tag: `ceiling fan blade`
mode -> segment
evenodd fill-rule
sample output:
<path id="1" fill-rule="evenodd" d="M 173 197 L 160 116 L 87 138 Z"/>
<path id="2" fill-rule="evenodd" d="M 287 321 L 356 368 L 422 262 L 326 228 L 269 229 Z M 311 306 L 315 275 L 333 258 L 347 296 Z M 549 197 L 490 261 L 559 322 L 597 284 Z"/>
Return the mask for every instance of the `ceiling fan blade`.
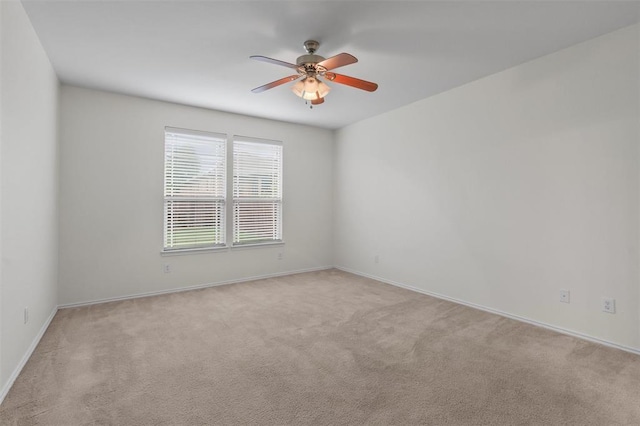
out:
<path id="1" fill-rule="evenodd" d="M 344 75 L 333 73 L 326 73 L 325 78 L 329 81 L 350 86 L 363 90 L 371 92 L 376 91 L 379 86 L 375 83 L 367 81 Z"/>
<path id="2" fill-rule="evenodd" d="M 317 98 L 319 99 L 312 100 L 311 103 L 313 105 L 318 105 L 324 103 L 324 98 Z"/>
<path id="3" fill-rule="evenodd" d="M 260 61 L 274 64 L 283 66 L 294 69 L 298 69 L 298 65 L 263 56 L 255 55 L 254 56 L 250 56 L 250 59 L 252 59 Z"/>
<path id="4" fill-rule="evenodd" d="M 357 58 L 347 53 L 341 53 L 339 54 L 324 60 L 317 64 L 329 70 L 358 62 Z"/>
<path id="5" fill-rule="evenodd" d="M 279 86 L 288 82 L 296 80 L 296 79 L 301 76 L 297 75 L 291 75 L 264 85 L 250 90 L 254 93 L 260 93 L 269 89 Z"/>

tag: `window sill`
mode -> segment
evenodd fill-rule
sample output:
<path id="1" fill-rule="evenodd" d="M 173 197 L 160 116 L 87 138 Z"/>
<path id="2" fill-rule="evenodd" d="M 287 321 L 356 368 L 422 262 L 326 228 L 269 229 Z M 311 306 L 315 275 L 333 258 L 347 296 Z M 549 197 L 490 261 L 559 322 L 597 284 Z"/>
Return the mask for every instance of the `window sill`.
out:
<path id="1" fill-rule="evenodd" d="M 262 248 L 278 246 L 282 246 L 285 244 L 284 241 L 280 241 L 276 242 L 266 242 L 262 243 L 248 244 L 234 245 L 230 246 L 231 250 L 238 250 L 256 248 Z"/>
<path id="2" fill-rule="evenodd" d="M 164 250 L 160 252 L 161 256 L 174 256 L 185 255 L 202 254 L 216 252 L 224 252 L 230 250 L 238 250 L 264 248 L 278 246 L 282 246 L 285 244 L 282 240 L 278 242 L 267 242 L 263 243 L 223 246 L 217 247 L 195 248 L 191 248 L 171 250 Z"/>
<path id="3" fill-rule="evenodd" d="M 219 247 L 193 248 L 178 249 L 172 250 L 164 250 L 160 252 L 161 256 L 173 256 L 180 255 L 201 254 L 215 252 L 221 252 L 226 251 L 230 248 L 227 246 L 221 246 Z"/>

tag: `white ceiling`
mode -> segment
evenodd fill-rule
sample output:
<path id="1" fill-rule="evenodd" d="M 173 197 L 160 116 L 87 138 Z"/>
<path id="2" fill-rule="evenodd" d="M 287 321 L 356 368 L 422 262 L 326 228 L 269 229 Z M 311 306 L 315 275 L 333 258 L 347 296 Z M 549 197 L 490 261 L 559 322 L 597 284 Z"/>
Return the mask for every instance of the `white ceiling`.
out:
<path id="1" fill-rule="evenodd" d="M 337 128 L 435 94 L 639 21 L 638 2 L 592 1 L 387 1 L 91 1 L 23 0 L 23 4 L 60 79 L 65 83 L 231 112 L 328 128 Z M 250 89 L 291 74 L 291 69 L 248 59 L 250 55 L 262 55 L 293 63 L 304 51 L 302 45 L 306 39 L 317 39 L 321 44 L 318 54 L 327 57 L 343 52 L 351 53 L 359 59 L 358 63 L 339 69 L 339 73 L 379 83 L 378 91 L 370 93 L 334 83 L 325 103 L 311 110 L 290 91 L 290 83 L 259 94 L 250 93 Z"/>

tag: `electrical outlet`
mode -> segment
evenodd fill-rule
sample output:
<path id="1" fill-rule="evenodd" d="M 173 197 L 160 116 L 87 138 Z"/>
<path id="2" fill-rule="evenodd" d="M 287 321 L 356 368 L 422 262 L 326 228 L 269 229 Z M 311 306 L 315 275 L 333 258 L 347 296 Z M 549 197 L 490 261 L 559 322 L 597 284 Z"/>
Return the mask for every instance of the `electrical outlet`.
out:
<path id="1" fill-rule="evenodd" d="M 279 260 L 283 260 L 283 253 L 281 252 L 279 252 L 277 256 L 278 261 Z"/>
<path id="2" fill-rule="evenodd" d="M 25 307 L 23 316 L 24 314 L 23 321 L 24 319 L 24 324 L 27 324 L 29 320 L 29 316 L 28 307 Z"/>
<path id="3" fill-rule="evenodd" d="M 375 255 L 374 258 L 374 263 L 377 264 L 379 263 L 379 255 Z"/>
<path id="4" fill-rule="evenodd" d="M 169 273 L 171 272 L 171 268 L 170 264 L 164 264 L 163 267 L 163 272 L 165 273 Z"/>
<path id="5" fill-rule="evenodd" d="M 560 296 L 559 301 L 565 303 L 570 303 L 570 291 L 568 290 L 563 290 L 565 289 L 561 290 L 560 291 Z"/>
<path id="6" fill-rule="evenodd" d="M 615 299 L 605 298 L 602 301 L 602 311 L 605 312 L 609 313 L 614 314 L 616 310 L 615 307 Z"/>

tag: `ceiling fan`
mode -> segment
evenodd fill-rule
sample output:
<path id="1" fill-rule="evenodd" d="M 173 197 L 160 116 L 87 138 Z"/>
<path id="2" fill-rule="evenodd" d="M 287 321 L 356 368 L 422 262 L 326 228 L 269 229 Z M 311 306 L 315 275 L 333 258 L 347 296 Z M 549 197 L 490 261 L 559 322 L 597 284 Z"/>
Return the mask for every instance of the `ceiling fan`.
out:
<path id="1" fill-rule="evenodd" d="M 312 40 L 307 40 L 303 43 L 307 54 L 298 57 L 295 64 L 257 55 L 249 58 L 286 67 L 296 70 L 297 74 L 291 75 L 264 85 L 252 89 L 252 93 L 259 93 L 298 79 L 296 84 L 292 87 L 292 91 L 299 97 L 311 102 L 311 107 L 324 103 L 324 98 L 332 89 L 320 79 L 341 84 L 371 92 L 375 91 L 379 86 L 375 83 L 332 72 L 336 68 L 352 64 L 358 61 L 355 57 L 347 53 L 341 53 L 327 59 L 315 54 L 319 46 L 319 42 Z"/>

